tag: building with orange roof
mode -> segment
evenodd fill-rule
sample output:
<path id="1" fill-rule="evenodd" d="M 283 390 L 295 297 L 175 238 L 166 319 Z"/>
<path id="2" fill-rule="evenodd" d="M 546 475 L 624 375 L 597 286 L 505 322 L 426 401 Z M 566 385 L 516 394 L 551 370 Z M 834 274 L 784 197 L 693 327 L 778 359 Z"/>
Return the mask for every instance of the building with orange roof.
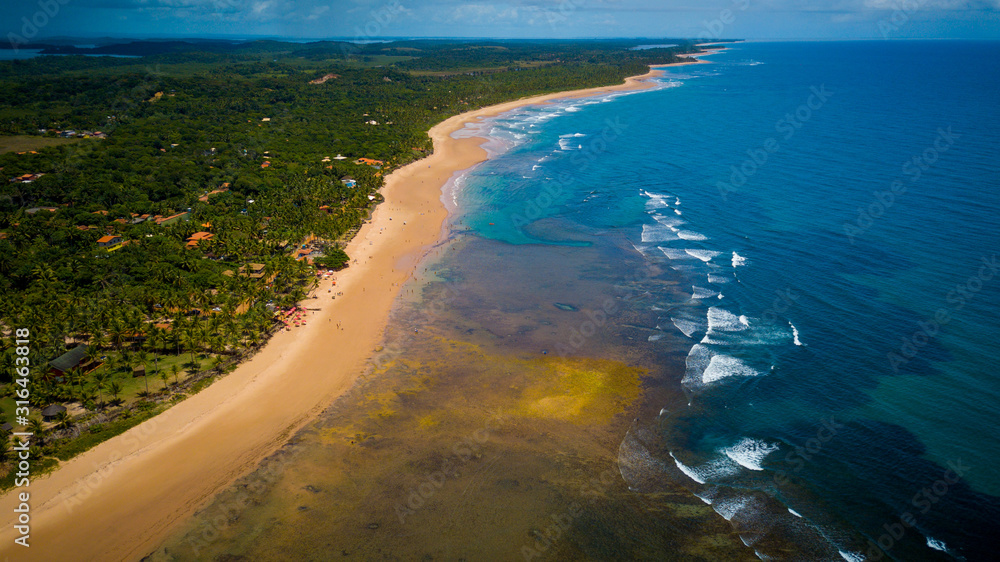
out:
<path id="1" fill-rule="evenodd" d="M 202 231 L 194 234 L 187 239 L 186 248 L 193 248 L 197 246 L 203 240 L 207 241 L 214 238 L 214 234 L 207 232 Z"/>
<path id="2" fill-rule="evenodd" d="M 121 236 L 115 235 L 105 235 L 97 240 L 98 246 L 102 248 L 112 248 L 121 244 L 123 240 Z"/>

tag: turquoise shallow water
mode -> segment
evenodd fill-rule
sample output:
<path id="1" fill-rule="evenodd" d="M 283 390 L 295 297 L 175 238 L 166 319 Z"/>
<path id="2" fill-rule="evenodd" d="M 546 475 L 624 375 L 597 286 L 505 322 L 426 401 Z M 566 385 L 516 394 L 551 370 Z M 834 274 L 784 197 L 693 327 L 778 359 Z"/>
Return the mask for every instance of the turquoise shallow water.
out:
<path id="1" fill-rule="evenodd" d="M 532 248 L 532 261 L 570 268 L 560 256 L 599 246 L 607 271 L 581 270 L 579 275 L 642 286 L 648 298 L 630 301 L 656 318 L 640 337 L 614 343 L 685 356 L 686 370 L 660 382 L 686 395 L 688 403 L 636 421 L 619 450 L 622 477 L 638 492 L 681 484 L 727 519 L 760 558 L 784 558 L 775 537 L 809 545 L 814 559 L 993 559 L 1000 516 L 1000 384 L 993 363 L 1000 331 L 1000 247 L 1000 110 L 999 44 L 995 42 L 851 42 L 847 43 L 747 43 L 710 57 L 714 64 L 671 68 L 656 91 L 564 102 L 519 110 L 481 125 L 496 156 L 457 181 L 445 198 L 457 208 L 453 228 L 483 239 L 482 250 L 517 255 L 517 247 Z M 684 298 L 659 292 L 648 268 L 671 269 L 684 280 Z M 594 340 L 552 341 L 545 351 L 579 356 L 594 353 Z M 539 266 L 527 272 L 541 285 L 553 272 Z M 503 277 L 502 261 L 491 275 Z"/>

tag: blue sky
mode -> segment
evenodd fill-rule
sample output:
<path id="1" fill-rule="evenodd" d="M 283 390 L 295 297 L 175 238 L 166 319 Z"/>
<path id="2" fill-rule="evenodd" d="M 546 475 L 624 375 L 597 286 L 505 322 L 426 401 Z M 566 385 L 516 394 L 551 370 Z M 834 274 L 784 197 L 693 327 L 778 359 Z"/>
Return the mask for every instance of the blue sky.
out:
<path id="1" fill-rule="evenodd" d="M 27 39 L 61 35 L 84 36 L 269 36 L 303 38 L 345 37 L 368 39 L 391 37 L 680 37 L 768 39 L 937 38 L 1000 38 L 1000 0 L 500 0 L 496 1 L 424 0 L 5 0 L 0 19 L 0 30 L 9 41 L 11 32 Z"/>

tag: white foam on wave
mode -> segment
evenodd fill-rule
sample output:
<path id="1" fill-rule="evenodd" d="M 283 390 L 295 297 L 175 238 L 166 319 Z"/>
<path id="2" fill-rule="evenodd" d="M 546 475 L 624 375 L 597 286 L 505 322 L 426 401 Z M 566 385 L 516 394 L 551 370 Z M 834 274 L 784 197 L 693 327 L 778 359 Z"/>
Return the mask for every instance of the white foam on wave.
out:
<path id="1" fill-rule="evenodd" d="M 685 240 L 696 241 L 703 241 L 708 239 L 707 236 L 700 233 L 688 230 L 679 230 L 677 233 L 677 237 Z"/>
<path id="2" fill-rule="evenodd" d="M 851 552 L 838 550 L 838 552 L 843 559 L 848 562 L 862 562 L 866 559 L 864 556 L 858 553 Z"/>
<path id="3" fill-rule="evenodd" d="M 794 510 L 790 508 L 787 508 L 788 512 L 794 516 L 799 518 L 803 518 L 803 516 Z"/>
<path id="4" fill-rule="evenodd" d="M 734 268 L 747 265 L 747 259 L 739 254 L 735 251 L 733 251 L 732 256 L 732 265 Z"/>
<path id="5" fill-rule="evenodd" d="M 652 225 L 648 224 L 644 224 L 642 229 L 641 240 L 644 243 L 664 242 L 668 241 L 677 240 L 677 236 L 672 229 L 668 226 L 658 224 Z"/>
<path id="6" fill-rule="evenodd" d="M 570 133 L 572 134 L 560 135 L 559 139 L 560 138 L 581 138 L 586 136 L 585 134 L 581 133 Z"/>
<path id="7" fill-rule="evenodd" d="M 716 257 L 722 253 L 720 252 L 708 250 L 692 249 L 685 249 L 685 252 L 694 257 L 706 263 L 710 261 L 715 257 Z"/>
<path id="8" fill-rule="evenodd" d="M 677 459 L 677 457 L 671 451 L 669 454 L 673 459 L 678 469 L 687 476 L 696 482 L 700 484 L 704 484 L 707 482 L 699 476 L 700 475 L 689 467 Z"/>
<path id="9" fill-rule="evenodd" d="M 746 497 L 728 499 L 715 501 L 712 507 L 718 514 L 728 521 L 731 521 L 736 514 L 738 513 L 750 503 L 750 498 Z"/>
<path id="10" fill-rule="evenodd" d="M 706 346 L 699 343 L 693 346 L 689 352 L 685 360 L 686 367 L 685 374 L 682 380 L 682 385 L 689 390 L 700 390 L 704 385 L 702 378 L 703 374 L 709 365 L 714 352 Z"/>
<path id="11" fill-rule="evenodd" d="M 725 309 L 718 307 L 710 307 L 707 313 L 707 319 L 709 332 L 718 332 L 723 331 L 728 332 L 743 331 L 749 325 L 742 320 L 745 316 L 738 317 L 733 313 Z"/>
<path id="12" fill-rule="evenodd" d="M 739 358 L 722 354 L 713 355 L 708 365 L 702 374 L 702 383 L 708 384 L 728 378 L 737 377 L 750 378 L 762 375 L 762 373 L 756 370 Z"/>
<path id="13" fill-rule="evenodd" d="M 651 216 L 657 223 L 669 227 L 676 232 L 680 230 L 676 227 L 686 224 L 684 220 L 676 217 L 659 214 L 655 214 Z"/>
<path id="14" fill-rule="evenodd" d="M 675 208 L 674 211 L 675 214 L 679 216 L 683 215 L 682 214 L 681 210 Z"/>
<path id="15" fill-rule="evenodd" d="M 573 142 L 570 138 L 559 139 L 559 143 L 560 150 L 565 151 L 579 150 L 583 147 L 578 143 Z M 573 146 L 575 144 L 578 146 Z"/>
<path id="16" fill-rule="evenodd" d="M 674 459 L 675 463 L 679 470 L 694 481 L 700 484 L 704 484 L 709 481 L 723 480 L 734 475 L 738 474 L 740 470 L 739 466 L 734 463 L 727 458 L 721 457 L 695 467 L 683 463 L 670 451 L 670 456 Z"/>
<path id="17" fill-rule="evenodd" d="M 707 276 L 707 281 L 712 284 L 723 284 L 728 283 L 732 280 L 728 277 L 723 275 L 709 273 Z"/>
<path id="18" fill-rule="evenodd" d="M 927 546 L 933 549 L 944 552 L 948 552 L 947 545 L 943 542 L 928 536 L 927 539 Z"/>
<path id="19" fill-rule="evenodd" d="M 670 248 L 666 248 L 660 247 L 659 249 L 663 252 L 665 256 L 671 260 L 689 260 L 694 258 L 684 250 Z"/>
<path id="20" fill-rule="evenodd" d="M 665 334 L 653 334 L 648 337 L 648 341 L 650 342 L 654 342 L 659 340 L 663 338 Z"/>
<path id="21" fill-rule="evenodd" d="M 671 205 L 667 201 L 668 195 L 662 195 L 643 190 L 642 195 L 649 198 L 646 204 L 647 210 L 652 209 L 662 209 L 667 208 Z"/>
<path id="22" fill-rule="evenodd" d="M 692 286 L 693 290 L 692 299 L 703 299 L 715 297 L 721 293 L 707 288 L 696 286 Z"/>
<path id="23" fill-rule="evenodd" d="M 793 337 L 793 341 L 794 345 L 799 346 L 805 345 L 800 341 L 799 336 L 799 332 L 796 326 L 789 321 L 789 325 L 792 331 Z"/>
<path id="24" fill-rule="evenodd" d="M 671 321 L 677 329 L 681 331 L 686 337 L 691 338 L 697 332 L 705 329 L 705 324 L 692 319 L 671 317 Z"/>
<path id="25" fill-rule="evenodd" d="M 762 462 L 769 454 L 779 449 L 778 445 L 747 437 L 730 447 L 721 450 L 724 454 L 738 464 L 748 469 L 755 471 L 763 471 Z"/>

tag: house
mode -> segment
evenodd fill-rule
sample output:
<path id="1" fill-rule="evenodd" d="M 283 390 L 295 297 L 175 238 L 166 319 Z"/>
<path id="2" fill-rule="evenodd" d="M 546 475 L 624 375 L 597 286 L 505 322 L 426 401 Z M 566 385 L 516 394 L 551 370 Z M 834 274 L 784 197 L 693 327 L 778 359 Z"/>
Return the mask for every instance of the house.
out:
<path id="1" fill-rule="evenodd" d="M 357 165 L 366 165 L 378 168 L 385 164 L 383 161 L 366 158 L 359 158 L 353 162 Z"/>
<path id="2" fill-rule="evenodd" d="M 345 176 L 340 179 L 341 183 L 348 187 L 348 188 L 352 188 L 356 187 L 357 183 L 353 177 L 349 176 Z"/>
<path id="3" fill-rule="evenodd" d="M 117 235 L 105 235 L 97 240 L 98 246 L 102 248 L 112 248 L 122 243 L 122 237 Z"/>
<path id="4" fill-rule="evenodd" d="M 186 243 L 187 248 L 193 248 L 197 246 L 203 240 L 211 240 L 214 236 L 214 234 L 207 232 L 201 231 L 203 232 L 197 232 L 188 238 Z"/>
<path id="5" fill-rule="evenodd" d="M 261 164 L 261 168 L 266 168 L 270 167 L 271 163 L 270 161 L 265 161 Z"/>
<path id="6" fill-rule="evenodd" d="M 85 361 L 88 347 L 86 344 L 81 344 L 54 359 L 48 363 L 48 369 L 44 376 L 47 378 L 51 377 L 61 382 L 65 379 L 66 374 L 75 368 L 79 368 L 85 373 L 91 371 L 99 365 L 98 361 L 88 362 Z"/>
<path id="7" fill-rule="evenodd" d="M 265 265 L 258 263 L 251 263 L 238 269 L 240 274 L 253 279 L 260 279 L 264 277 L 264 273 Z"/>
<path id="8" fill-rule="evenodd" d="M 37 213 L 41 211 L 51 212 L 55 212 L 59 211 L 57 207 L 35 207 L 24 210 L 28 214 L 33 214 Z"/>
<path id="9" fill-rule="evenodd" d="M 60 404 L 52 404 L 43 409 L 41 412 L 43 419 L 43 421 L 50 422 L 55 420 L 58 416 L 58 415 L 67 411 L 66 407 Z"/>
<path id="10" fill-rule="evenodd" d="M 178 221 L 187 217 L 188 213 L 186 212 L 182 212 L 167 217 L 163 217 L 158 215 L 154 218 L 154 222 L 158 225 L 162 225 Z"/>
<path id="11" fill-rule="evenodd" d="M 12 183 L 20 182 L 21 183 L 30 183 L 39 178 L 45 175 L 44 173 L 33 173 L 35 174 L 28 173 L 23 175 L 12 178 L 9 181 Z M 22 152 L 18 154 L 23 154 Z"/>

